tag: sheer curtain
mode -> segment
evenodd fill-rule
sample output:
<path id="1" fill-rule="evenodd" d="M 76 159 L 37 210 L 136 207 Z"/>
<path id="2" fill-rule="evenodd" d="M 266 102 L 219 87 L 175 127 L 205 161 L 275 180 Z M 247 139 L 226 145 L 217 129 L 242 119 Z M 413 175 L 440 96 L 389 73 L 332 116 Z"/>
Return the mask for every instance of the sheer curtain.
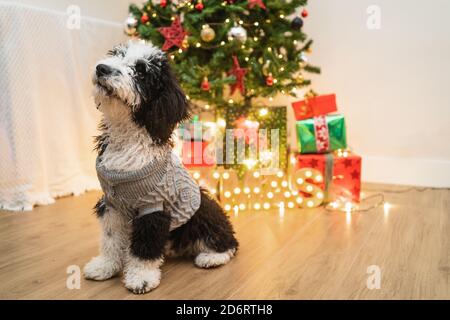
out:
<path id="1" fill-rule="evenodd" d="M 68 16 L 64 13 L 50 11 L 22 5 L 0 2 L 0 208 L 13 211 L 31 210 L 33 206 L 52 203 L 56 197 L 71 194 L 78 195 L 89 189 L 99 188 L 95 173 L 92 137 L 96 134 L 96 128 L 99 115 L 92 101 L 90 76 L 94 63 L 113 45 L 125 40 L 120 24 L 113 23 L 82 17 L 80 28 L 71 30 L 66 27 Z"/>

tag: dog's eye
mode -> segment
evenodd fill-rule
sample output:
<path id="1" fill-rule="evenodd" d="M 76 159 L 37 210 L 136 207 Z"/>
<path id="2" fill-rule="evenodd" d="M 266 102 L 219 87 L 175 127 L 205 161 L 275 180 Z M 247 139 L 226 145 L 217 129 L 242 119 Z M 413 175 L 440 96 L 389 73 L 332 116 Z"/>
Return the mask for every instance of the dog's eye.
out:
<path id="1" fill-rule="evenodd" d="M 136 72 L 140 74 L 144 74 L 145 73 L 147 69 L 147 65 L 145 61 L 142 61 L 140 60 L 136 62 L 135 67 Z"/>

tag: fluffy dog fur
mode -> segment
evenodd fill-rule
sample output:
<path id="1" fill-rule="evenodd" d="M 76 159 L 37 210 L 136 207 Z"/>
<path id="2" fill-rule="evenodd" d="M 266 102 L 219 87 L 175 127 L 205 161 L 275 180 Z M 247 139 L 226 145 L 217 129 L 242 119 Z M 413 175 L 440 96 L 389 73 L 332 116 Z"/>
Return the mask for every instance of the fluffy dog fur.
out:
<path id="1" fill-rule="evenodd" d="M 185 96 L 174 75 L 164 54 L 153 46 L 140 43 L 130 43 L 115 47 L 106 58 L 97 63 L 93 77 L 95 102 L 103 115 L 100 125 L 101 134 L 97 139 L 97 149 L 101 163 L 109 170 L 129 171 L 137 170 L 164 155 L 166 150 L 172 147 L 171 138 L 174 129 L 179 122 L 189 117 L 189 106 Z M 161 276 L 160 267 L 165 256 L 194 256 L 197 267 L 208 268 L 225 264 L 235 255 L 238 245 L 231 225 L 219 204 L 203 190 L 201 190 L 201 205 L 192 218 L 185 224 L 169 233 L 170 217 L 167 212 L 157 212 L 137 218 L 128 216 L 107 205 L 102 197 L 94 208 L 102 227 L 102 236 L 100 254 L 84 266 L 84 274 L 87 279 L 104 280 L 112 277 L 123 271 L 125 287 L 135 293 L 146 293 L 159 285 Z"/>

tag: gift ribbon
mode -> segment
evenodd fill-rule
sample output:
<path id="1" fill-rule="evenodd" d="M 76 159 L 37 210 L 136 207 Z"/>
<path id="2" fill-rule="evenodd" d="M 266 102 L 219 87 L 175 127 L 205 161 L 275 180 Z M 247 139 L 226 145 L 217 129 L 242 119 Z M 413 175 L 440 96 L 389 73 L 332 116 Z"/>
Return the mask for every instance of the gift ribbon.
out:
<path id="1" fill-rule="evenodd" d="M 316 146 L 317 152 L 321 153 L 325 152 L 329 150 L 330 140 L 327 122 L 326 120 L 326 116 L 322 115 L 314 117 L 314 124 L 315 136 Z"/>
<path id="2" fill-rule="evenodd" d="M 324 175 L 325 191 L 324 189 L 325 197 L 325 201 L 329 203 L 329 193 L 331 185 L 333 181 L 333 180 L 334 158 L 332 153 L 326 153 L 325 156 L 325 166 Z"/>

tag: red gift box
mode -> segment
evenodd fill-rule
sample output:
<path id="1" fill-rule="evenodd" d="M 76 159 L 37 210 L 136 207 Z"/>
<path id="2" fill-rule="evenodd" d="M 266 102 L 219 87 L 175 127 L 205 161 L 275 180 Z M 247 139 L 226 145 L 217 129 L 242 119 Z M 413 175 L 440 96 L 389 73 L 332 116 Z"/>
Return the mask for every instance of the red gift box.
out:
<path id="1" fill-rule="evenodd" d="M 326 202 L 330 202 L 342 198 L 346 200 L 359 202 L 360 198 L 361 180 L 361 157 L 350 152 L 344 151 L 338 151 L 334 153 L 320 154 L 297 154 L 296 159 L 296 169 L 307 168 L 313 168 L 318 170 L 323 174 L 323 179 L 321 183 L 313 182 L 324 190 Z"/>
<path id="2" fill-rule="evenodd" d="M 182 150 L 182 160 L 183 164 L 186 168 L 201 167 L 207 167 L 215 165 L 215 160 L 211 152 L 205 151 L 209 144 L 209 141 L 183 141 Z"/>
<path id="3" fill-rule="evenodd" d="M 337 111 L 336 98 L 335 94 L 325 95 L 317 96 L 300 101 L 292 103 L 292 106 L 294 110 L 296 120 L 302 120 L 312 118 L 317 116 L 324 115 Z"/>

